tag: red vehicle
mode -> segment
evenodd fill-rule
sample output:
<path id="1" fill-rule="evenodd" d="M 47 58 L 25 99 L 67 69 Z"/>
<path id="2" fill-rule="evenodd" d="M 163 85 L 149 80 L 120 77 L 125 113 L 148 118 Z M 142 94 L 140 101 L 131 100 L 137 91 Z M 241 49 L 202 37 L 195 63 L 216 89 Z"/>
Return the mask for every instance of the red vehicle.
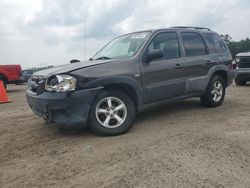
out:
<path id="1" fill-rule="evenodd" d="M 21 66 L 19 65 L 0 65 L 0 80 L 3 81 L 5 87 L 5 89 L 7 84 L 15 83 L 16 84 L 21 83 L 20 77 L 22 72 L 21 70 Z"/>

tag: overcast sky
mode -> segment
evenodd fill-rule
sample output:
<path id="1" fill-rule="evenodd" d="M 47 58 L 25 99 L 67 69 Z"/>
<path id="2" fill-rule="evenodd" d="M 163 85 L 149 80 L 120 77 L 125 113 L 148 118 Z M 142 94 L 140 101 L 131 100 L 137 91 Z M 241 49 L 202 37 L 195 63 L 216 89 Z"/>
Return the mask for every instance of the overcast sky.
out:
<path id="1" fill-rule="evenodd" d="M 155 28 L 161 28 L 179 25 L 189 25 L 209 27 L 221 34 L 230 34 L 234 40 L 244 39 L 250 36 L 250 0 L 217 0 L 215 1 L 207 0 L 122 0 L 21 0 L 0 0 L 0 52 L 1 64 L 21 64 L 22 68 L 45 66 L 46 65 L 58 65 L 67 63 L 74 58 L 84 60 L 84 30 L 86 38 L 86 57 L 89 58 L 101 47 L 115 36 L 126 33 L 141 30 Z"/>

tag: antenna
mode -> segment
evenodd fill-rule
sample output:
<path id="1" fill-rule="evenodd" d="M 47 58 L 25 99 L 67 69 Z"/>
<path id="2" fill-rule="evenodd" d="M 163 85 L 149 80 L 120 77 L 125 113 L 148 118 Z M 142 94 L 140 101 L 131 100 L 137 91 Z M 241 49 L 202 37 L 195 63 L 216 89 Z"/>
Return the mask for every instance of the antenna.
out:
<path id="1" fill-rule="evenodd" d="M 84 31 L 83 36 L 83 43 L 84 57 L 84 61 L 86 61 L 86 23 L 85 20 L 83 25 L 84 25 L 83 33 Z"/>

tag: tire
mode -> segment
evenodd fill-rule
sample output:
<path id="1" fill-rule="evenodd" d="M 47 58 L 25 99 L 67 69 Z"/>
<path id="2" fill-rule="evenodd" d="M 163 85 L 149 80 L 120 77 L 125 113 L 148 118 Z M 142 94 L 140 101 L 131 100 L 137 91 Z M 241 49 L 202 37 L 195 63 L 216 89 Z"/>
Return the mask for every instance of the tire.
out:
<path id="1" fill-rule="evenodd" d="M 204 95 L 200 98 L 203 105 L 209 107 L 216 107 L 220 105 L 221 105 L 224 100 L 226 87 L 225 88 L 225 83 L 224 79 L 220 76 L 218 75 L 214 75 L 209 82 L 208 86 Z"/>
<path id="2" fill-rule="evenodd" d="M 4 77 L 0 76 L 0 81 L 2 81 L 5 88 L 5 90 L 7 86 L 6 79 L 5 81 Z"/>
<path id="3" fill-rule="evenodd" d="M 246 84 L 246 81 L 240 80 L 236 78 L 235 77 L 235 81 L 236 85 L 242 86 Z"/>
<path id="4" fill-rule="evenodd" d="M 125 93 L 121 91 L 115 90 L 108 90 L 100 93 L 96 99 L 90 111 L 90 118 L 89 116 L 90 124 L 90 131 L 95 134 L 105 136 L 113 136 L 122 134 L 128 131 L 132 126 L 135 120 L 136 112 L 135 105 L 129 96 Z"/>

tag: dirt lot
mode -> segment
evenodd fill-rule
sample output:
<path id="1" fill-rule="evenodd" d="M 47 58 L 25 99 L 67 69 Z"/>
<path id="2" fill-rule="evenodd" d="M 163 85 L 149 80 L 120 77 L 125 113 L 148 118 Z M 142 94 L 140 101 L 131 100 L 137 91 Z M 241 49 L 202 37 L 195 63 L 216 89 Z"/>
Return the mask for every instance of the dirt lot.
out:
<path id="1" fill-rule="evenodd" d="M 99 137 L 92 135 L 87 131 L 61 132 L 55 126 L 47 125 L 44 121 L 33 114 L 26 103 L 25 96 L 25 86 L 9 86 L 8 93 L 13 102 L 8 104 L 0 104 L 0 187 L 135 187 L 250 187 L 250 85 L 243 87 L 237 87 L 233 85 L 229 88 L 225 102 L 222 106 L 214 109 L 202 107 L 198 99 L 192 99 L 169 105 L 141 114 L 137 119 L 136 123 L 129 133 L 121 136 L 113 137 Z"/>

